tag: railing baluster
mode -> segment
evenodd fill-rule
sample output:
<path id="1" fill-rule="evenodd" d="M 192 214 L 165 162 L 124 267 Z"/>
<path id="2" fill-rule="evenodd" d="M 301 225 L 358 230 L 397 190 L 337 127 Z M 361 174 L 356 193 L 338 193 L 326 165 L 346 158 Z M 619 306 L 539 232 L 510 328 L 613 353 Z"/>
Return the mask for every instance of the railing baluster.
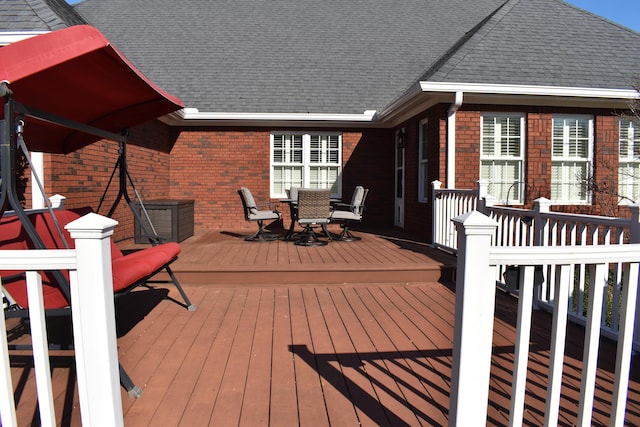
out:
<path id="1" fill-rule="evenodd" d="M 30 333 L 31 332 L 33 352 L 40 421 L 43 426 L 55 426 L 56 422 L 55 413 L 53 405 L 53 396 L 50 373 L 49 355 L 45 315 L 44 310 L 44 298 L 42 292 L 42 281 L 41 276 L 38 272 L 30 271 L 26 271 L 27 293 L 29 304 Z"/>
<path id="2" fill-rule="evenodd" d="M 524 413 L 524 404 L 526 387 L 529 346 L 531 331 L 533 304 L 534 278 L 534 266 L 527 266 L 521 269 L 523 277 L 519 285 L 518 315 L 517 319 L 516 338 L 514 357 L 514 370 L 512 388 L 512 393 L 509 425 L 513 427 L 522 425 Z"/>
<path id="3" fill-rule="evenodd" d="M 585 427 L 590 426 L 593 407 L 597 366 L 600 332 L 602 307 L 604 298 L 603 296 L 607 286 L 606 279 L 607 279 L 606 264 L 596 264 L 589 267 L 589 304 L 585 334 L 585 341 L 584 346 L 580 401 L 580 405 L 578 413 L 578 425 Z"/>
<path id="4" fill-rule="evenodd" d="M 623 272 L 623 284 L 622 317 L 620 320 L 620 327 L 616 359 L 615 377 L 610 425 L 618 427 L 624 425 L 625 412 L 627 400 L 631 355 L 633 343 L 634 321 L 637 296 L 638 281 L 639 277 L 638 273 L 639 265 L 638 263 L 625 264 Z"/>
<path id="5" fill-rule="evenodd" d="M 15 412 L 15 406 L 14 393 L 12 385 L 11 374 L 6 327 L 6 322 L 4 318 L 0 324 L 0 362 L 2 366 L 0 366 L 0 425 L 11 427 L 17 426 L 17 420 Z"/>

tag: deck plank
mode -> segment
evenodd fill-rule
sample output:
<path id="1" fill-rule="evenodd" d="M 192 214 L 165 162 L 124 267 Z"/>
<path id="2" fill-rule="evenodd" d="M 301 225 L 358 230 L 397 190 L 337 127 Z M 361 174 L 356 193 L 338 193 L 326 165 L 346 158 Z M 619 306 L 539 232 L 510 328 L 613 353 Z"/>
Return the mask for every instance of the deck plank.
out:
<path id="1" fill-rule="evenodd" d="M 271 350 L 273 346 L 273 323 L 275 294 L 273 289 L 260 289 L 261 293 L 251 351 L 244 396 L 242 403 L 242 409 L 239 426 L 269 425 L 269 419 L 272 357 Z"/>
<path id="2" fill-rule="evenodd" d="M 241 233 L 211 234 L 189 238 L 174 269 L 178 277 L 192 270 L 202 275 L 200 281 L 182 283 L 198 311 L 191 312 L 165 296 L 181 301 L 174 288 L 158 284 L 154 289 L 136 291 L 118 301 L 119 360 L 143 391 L 141 399 L 131 399 L 122 391 L 125 425 L 229 425 L 256 426 L 447 425 L 455 311 L 454 285 L 445 282 L 420 280 L 425 266 L 437 268 L 451 262 L 451 257 L 403 237 L 363 234 L 361 242 L 333 242 L 323 247 L 304 247 L 281 241 L 260 243 L 243 241 Z M 496 311 L 487 425 L 505 425 L 508 421 L 512 377 L 516 299 L 500 291 L 496 296 Z M 525 402 L 525 425 L 542 425 L 548 372 L 550 314 L 534 311 Z M 574 425 L 580 383 L 583 333 L 578 326 L 569 326 L 560 419 L 561 425 Z M 73 370 L 59 362 L 53 370 L 56 413 L 61 425 L 81 425 Z M 607 425 L 609 419 L 615 345 L 603 338 L 598 372 L 593 425 Z M 14 358 L 12 367 L 19 407 L 20 426 L 31 424 L 36 408 L 33 372 L 24 359 Z M 640 426 L 640 362 L 633 356 L 626 423 Z M 271 280 L 256 283 L 256 277 L 271 276 Z M 221 277 L 217 270 L 230 274 Z M 421 272 L 413 277 L 406 272 Z M 332 281 L 318 282 L 328 276 Z"/>
<path id="3" fill-rule="evenodd" d="M 246 387 L 246 379 L 251 357 L 251 348 L 253 341 L 253 334 L 255 330 L 261 295 L 260 289 L 250 289 L 246 298 L 231 347 L 227 365 L 224 370 L 224 374 L 211 416 L 211 421 L 220 426 L 230 425 L 237 426 L 241 416 L 243 399 Z"/>
<path id="4" fill-rule="evenodd" d="M 215 335 L 211 341 L 211 346 L 195 384 L 192 396 L 186 408 L 182 421 L 183 425 L 208 425 L 216 420 L 211 419 L 213 408 L 217 399 L 225 369 L 228 363 L 231 351 L 231 346 L 233 342 L 248 291 L 245 287 L 235 289 L 223 289 L 224 294 L 229 293 L 228 301 L 220 311 L 223 315 L 217 329 L 214 324 L 209 326 L 215 330 Z"/>
<path id="5" fill-rule="evenodd" d="M 270 403 L 270 424 L 280 426 L 295 426 L 299 424 L 297 412 L 290 410 L 297 407 L 297 398 L 295 386 L 295 367 L 293 357 L 290 351 L 291 337 L 291 325 L 290 302 L 287 288 L 277 288 L 275 292 L 273 330 L 271 398 Z"/>
<path id="6" fill-rule="evenodd" d="M 166 391 L 150 422 L 153 425 L 178 425 L 192 396 L 196 383 L 202 370 L 211 345 L 215 337 L 216 330 L 222 319 L 222 315 L 226 302 L 220 300 L 220 293 L 210 292 L 198 304 L 200 308 L 192 317 L 185 329 L 191 329 L 193 338 L 191 343 L 181 342 L 176 344 L 185 346 L 186 354 L 179 365 L 162 367 L 163 369 L 176 371 L 175 376 L 167 387 Z"/>
<path id="7" fill-rule="evenodd" d="M 291 288 L 289 292 L 291 312 L 292 337 L 290 350 L 294 358 L 298 411 L 300 419 L 300 425 L 315 426 L 321 427 L 330 425 L 328 420 L 322 384 L 315 358 L 302 359 L 295 351 L 296 348 L 305 348 L 313 352 L 314 347 L 310 330 L 311 326 L 305 301 L 301 288 Z"/>
<path id="8" fill-rule="evenodd" d="M 303 293 L 313 347 L 297 346 L 296 355 L 310 366 L 316 364 L 321 380 L 328 419 L 330 425 L 358 425 L 360 421 L 356 413 L 347 384 L 348 380 L 345 377 L 336 360 L 336 350 L 334 346 L 334 338 L 325 317 L 324 308 L 317 293 L 324 292 L 324 288 L 304 287 Z"/>

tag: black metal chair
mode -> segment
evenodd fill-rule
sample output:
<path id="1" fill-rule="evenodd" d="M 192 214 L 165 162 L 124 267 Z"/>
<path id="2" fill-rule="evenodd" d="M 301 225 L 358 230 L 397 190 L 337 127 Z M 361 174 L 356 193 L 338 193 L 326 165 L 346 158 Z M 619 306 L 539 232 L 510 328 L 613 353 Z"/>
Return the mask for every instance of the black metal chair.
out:
<path id="1" fill-rule="evenodd" d="M 258 223 L 258 231 L 254 234 L 245 238 L 248 241 L 265 241 L 276 240 L 279 236 L 267 234 L 264 230 L 264 220 L 279 220 L 281 216 L 279 212 L 275 209 L 266 209 L 260 210 L 257 205 L 253 196 L 248 188 L 242 187 L 238 192 L 242 201 L 246 220 L 251 222 L 253 221 Z"/>
<path id="2" fill-rule="evenodd" d="M 369 190 L 364 188 L 361 186 L 357 186 L 354 191 L 352 198 L 351 204 L 335 203 L 331 216 L 331 222 L 340 222 L 341 224 L 342 232 L 333 240 L 344 241 L 349 241 L 360 240 L 361 238 L 352 234 L 349 228 L 349 222 L 355 221 L 360 222 L 362 219 L 365 208 L 365 201 Z"/>

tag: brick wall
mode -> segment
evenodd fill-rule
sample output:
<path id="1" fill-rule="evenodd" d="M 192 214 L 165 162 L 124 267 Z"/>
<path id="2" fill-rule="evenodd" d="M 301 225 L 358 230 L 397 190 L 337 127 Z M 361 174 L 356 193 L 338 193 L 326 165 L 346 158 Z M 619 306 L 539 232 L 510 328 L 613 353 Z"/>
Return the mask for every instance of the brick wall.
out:
<path id="1" fill-rule="evenodd" d="M 215 130 L 203 129 L 182 129 L 171 152 L 171 198 L 195 200 L 194 226 L 199 230 L 235 230 L 256 227 L 244 220 L 241 202 L 237 192 L 240 187 L 245 186 L 251 190 L 258 204 L 273 203 L 277 205 L 278 201 L 269 199 L 270 165 L 270 129 L 252 129 L 223 128 Z M 383 223 L 388 220 L 389 214 L 386 210 L 392 189 L 392 171 L 387 162 L 392 153 L 388 131 L 349 131 L 343 133 L 343 200 L 350 200 L 355 185 L 363 185 L 371 189 L 368 199 L 366 219 L 370 224 Z M 285 215 L 285 226 L 288 222 L 287 206 L 280 203 L 279 208 Z"/>
<path id="2" fill-rule="evenodd" d="M 67 155 L 45 154 L 45 191 L 49 197 L 57 193 L 68 197 L 65 204 L 69 209 L 88 206 L 97 210 L 118 158 L 118 143 L 111 141 L 100 141 Z M 169 155 L 166 151 L 171 146 L 171 135 L 167 127 L 158 122 L 153 122 L 132 130 L 127 140 L 127 164 L 130 176 L 136 189 L 144 201 L 159 198 L 166 198 L 169 193 Z M 134 224 L 133 215 L 122 198 L 112 217 L 119 222 L 114 233 L 114 240 L 119 241 L 132 238 L 134 234 Z M 119 174 L 117 170 L 99 212 L 106 216 L 116 199 L 119 188 Z M 127 191 L 132 201 L 137 201 L 134 189 L 128 184 Z M 165 151 L 159 151 L 154 148 L 146 148 L 156 145 Z"/>
<path id="3" fill-rule="evenodd" d="M 587 205 L 553 206 L 554 210 L 576 213 L 615 215 L 621 214 L 617 206 L 617 198 L 618 136 L 618 113 L 604 110 L 589 110 L 510 107 L 497 109 L 491 106 L 468 106 L 457 112 L 456 147 L 456 188 L 473 188 L 479 178 L 480 148 L 480 115 L 485 111 L 524 112 L 526 117 L 525 166 L 526 197 L 525 206 L 530 207 L 534 199 L 542 197 L 550 198 L 550 192 L 552 156 L 552 120 L 554 114 L 586 114 L 594 116 L 594 179 L 601 191 L 594 193 L 593 204 Z M 441 138 L 442 149 L 446 149 L 446 138 Z M 445 174 L 440 180 L 444 182 Z"/>
<path id="4" fill-rule="evenodd" d="M 157 121 L 133 130 L 128 139 L 127 160 L 130 174 L 138 191 L 146 201 L 157 199 L 194 199 L 195 230 L 244 230 L 256 227 L 245 222 L 237 190 L 243 185 L 250 188 L 258 202 L 278 202 L 269 198 L 269 145 L 271 128 L 205 128 L 171 129 Z M 517 111 L 526 113 L 527 133 L 526 181 L 527 207 L 536 197 L 550 197 L 552 117 L 554 113 L 571 113 L 592 114 L 595 118 L 595 155 L 594 170 L 597 181 L 610 183 L 613 189 L 617 188 L 617 161 L 618 115 L 610 111 L 533 108 L 482 106 L 465 105 L 457 113 L 456 146 L 456 188 L 473 188 L 479 177 L 480 116 L 483 111 Z M 360 185 L 370 188 L 365 217 L 365 225 L 389 227 L 393 224 L 394 176 L 394 129 L 343 130 L 343 200 L 350 200 L 354 187 Z M 91 206 L 96 209 L 117 159 L 118 143 L 101 141 L 67 155 L 45 155 L 46 191 L 49 196 L 58 193 L 68 196 L 67 207 Z M 430 237 L 431 203 L 418 202 L 418 148 L 419 120 L 429 118 L 429 182 L 437 179 L 446 184 L 447 105 L 442 104 L 398 126 L 406 129 L 405 172 L 405 230 L 428 241 Z M 133 237 L 133 215 L 121 202 L 113 217 L 121 223 L 116 230 L 116 241 Z M 571 212 L 597 213 L 600 206 L 616 206 L 614 195 L 598 194 L 594 206 L 570 206 L 553 208 Z M 106 214 L 119 190 L 117 174 L 99 213 Z M 136 199 L 133 190 L 129 187 L 130 197 Z M 281 210 L 286 211 L 286 205 L 280 205 Z"/>

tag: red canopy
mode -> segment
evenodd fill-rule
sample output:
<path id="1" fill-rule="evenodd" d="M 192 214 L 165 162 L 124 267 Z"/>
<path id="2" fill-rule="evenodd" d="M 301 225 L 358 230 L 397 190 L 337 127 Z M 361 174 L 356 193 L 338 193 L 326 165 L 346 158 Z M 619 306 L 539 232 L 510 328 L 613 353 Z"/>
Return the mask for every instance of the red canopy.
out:
<path id="1" fill-rule="evenodd" d="M 98 30 L 90 26 L 83 25 L 68 28 L 37 36 L 0 48 L 0 81 L 8 81 L 15 100 L 23 105 L 117 134 L 126 129 L 177 110 L 184 106 L 180 100 L 159 88 L 134 67 Z M 23 135 L 27 146 L 31 150 L 55 153 L 69 153 L 102 138 L 52 123 L 27 117 Z"/>

